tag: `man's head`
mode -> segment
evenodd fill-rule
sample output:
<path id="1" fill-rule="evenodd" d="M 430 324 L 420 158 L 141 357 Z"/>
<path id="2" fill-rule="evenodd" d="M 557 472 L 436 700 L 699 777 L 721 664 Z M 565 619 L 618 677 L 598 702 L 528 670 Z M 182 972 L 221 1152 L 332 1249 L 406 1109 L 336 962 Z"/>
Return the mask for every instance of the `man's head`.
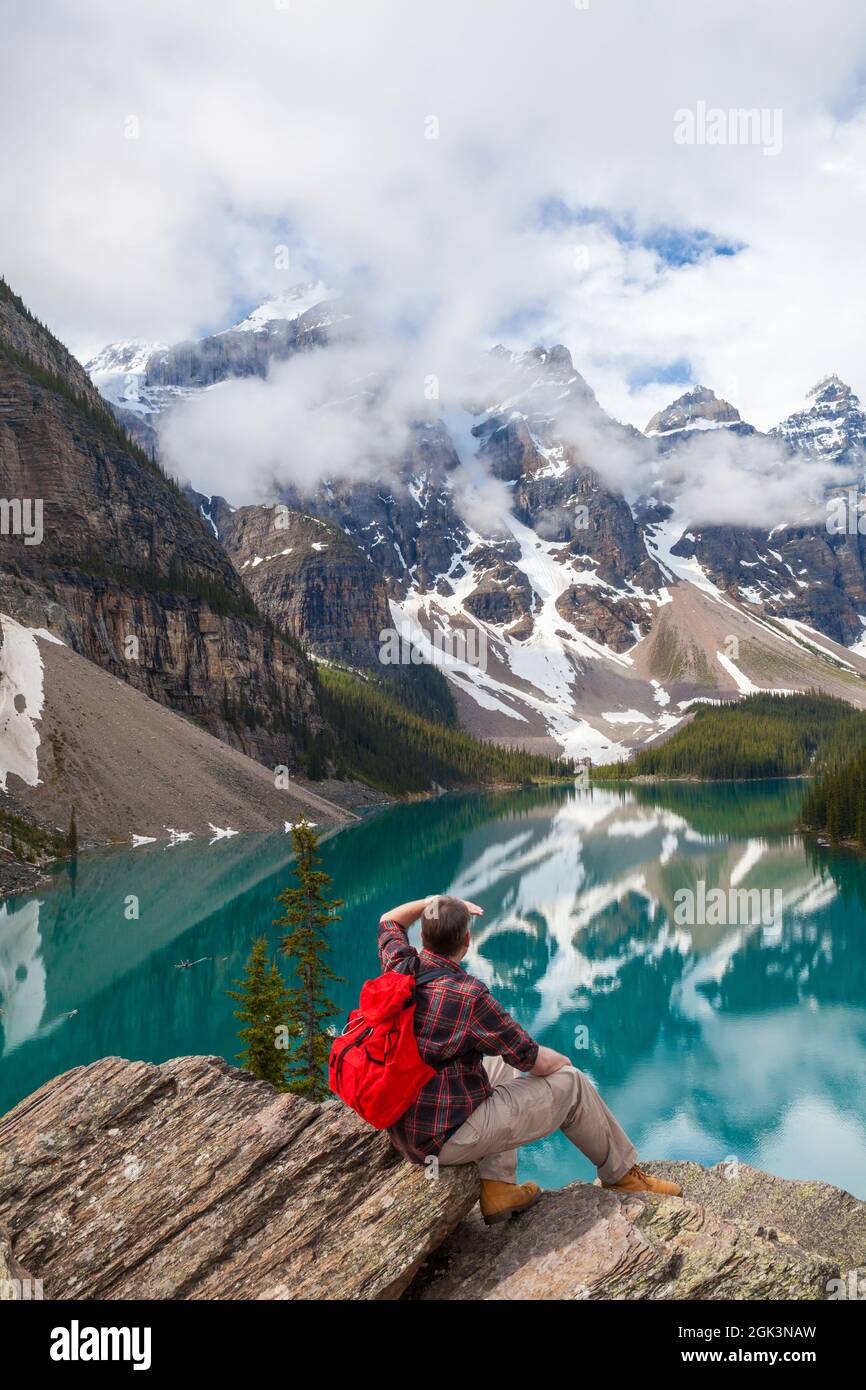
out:
<path id="1" fill-rule="evenodd" d="M 450 895 L 440 895 L 433 898 L 424 910 L 421 919 L 421 937 L 424 948 L 436 954 L 460 960 L 465 955 L 469 945 L 469 913 L 464 902 Z"/>

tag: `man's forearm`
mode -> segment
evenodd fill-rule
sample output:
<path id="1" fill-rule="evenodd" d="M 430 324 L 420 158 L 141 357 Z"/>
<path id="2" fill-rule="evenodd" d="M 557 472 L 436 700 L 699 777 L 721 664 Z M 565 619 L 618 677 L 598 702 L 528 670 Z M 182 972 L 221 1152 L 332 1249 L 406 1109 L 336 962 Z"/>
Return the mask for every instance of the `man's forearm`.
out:
<path id="1" fill-rule="evenodd" d="M 543 1077 L 550 1075 L 566 1066 L 572 1065 L 569 1058 L 543 1045 L 539 1045 L 538 1054 L 536 1061 L 529 1074 L 534 1076 Z"/>
<path id="2" fill-rule="evenodd" d="M 410 901 L 382 914 L 380 922 L 392 921 L 401 927 L 407 928 L 419 919 L 424 910 L 435 895 L 431 895 L 422 899 Z"/>
<path id="3" fill-rule="evenodd" d="M 411 925 L 420 917 L 428 905 L 441 895 L 433 894 L 421 899 L 410 901 L 382 914 L 380 922 L 392 921 L 398 925 L 405 928 Z M 483 915 L 483 909 L 476 904 L 467 900 L 459 900 L 463 903 L 470 917 Z"/>

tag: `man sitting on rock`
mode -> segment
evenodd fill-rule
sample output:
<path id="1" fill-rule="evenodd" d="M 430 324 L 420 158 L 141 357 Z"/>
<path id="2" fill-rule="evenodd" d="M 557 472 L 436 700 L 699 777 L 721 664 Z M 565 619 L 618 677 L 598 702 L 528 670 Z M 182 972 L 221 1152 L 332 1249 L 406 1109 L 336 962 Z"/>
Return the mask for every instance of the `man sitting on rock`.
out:
<path id="1" fill-rule="evenodd" d="M 536 1182 L 517 1183 L 518 1148 L 560 1130 L 596 1167 L 602 1186 L 621 1193 L 645 1191 L 680 1196 L 680 1186 L 654 1178 L 638 1166 L 634 1147 L 589 1080 L 565 1056 L 535 1042 L 479 981 L 459 966 L 470 945 L 469 918 L 482 914 L 480 907 L 449 895 L 435 895 L 401 905 L 381 917 L 377 944 L 383 971 L 398 968 L 415 972 L 440 971 L 440 976 L 417 988 L 414 1027 L 420 1056 L 437 1072 L 389 1132 L 393 1143 L 407 1159 L 420 1164 L 433 1155 L 442 1166 L 477 1162 L 481 1178 L 481 1210 L 487 1225 L 502 1221 L 536 1203 L 541 1193 Z M 405 932 L 420 916 L 422 949 L 420 955 L 409 943 Z"/>

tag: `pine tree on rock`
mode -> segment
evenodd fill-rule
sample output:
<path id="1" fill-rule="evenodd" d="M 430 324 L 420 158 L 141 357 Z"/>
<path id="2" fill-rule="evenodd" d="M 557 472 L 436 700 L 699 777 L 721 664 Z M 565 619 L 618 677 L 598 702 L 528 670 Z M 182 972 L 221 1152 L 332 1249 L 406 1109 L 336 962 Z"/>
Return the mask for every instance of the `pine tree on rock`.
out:
<path id="1" fill-rule="evenodd" d="M 324 896 L 332 877 L 319 868 L 318 837 L 305 819 L 291 831 L 295 860 L 294 873 L 298 885 L 286 888 L 276 899 L 285 909 L 274 925 L 287 929 L 280 948 L 294 963 L 299 986 L 289 989 L 288 1014 L 290 1044 L 287 1062 L 288 1090 L 314 1101 L 324 1100 L 329 1094 L 326 1076 L 326 1066 L 332 1038 L 326 1022 L 340 1011 L 325 993 L 329 982 L 342 983 L 324 960 L 329 951 L 327 928 L 340 919 L 336 911 L 344 903 Z"/>
<path id="2" fill-rule="evenodd" d="M 275 961 L 269 962 L 268 942 L 264 935 L 253 941 L 252 951 L 246 963 L 243 980 L 236 981 L 237 989 L 228 991 L 229 996 L 240 1003 L 235 1015 L 244 1025 L 238 1033 L 246 1047 L 236 1056 L 242 1067 L 258 1079 L 269 1082 L 281 1091 L 286 1091 L 286 1048 L 280 1045 L 280 1029 L 290 1028 L 289 992 L 285 986 L 282 975 Z"/>

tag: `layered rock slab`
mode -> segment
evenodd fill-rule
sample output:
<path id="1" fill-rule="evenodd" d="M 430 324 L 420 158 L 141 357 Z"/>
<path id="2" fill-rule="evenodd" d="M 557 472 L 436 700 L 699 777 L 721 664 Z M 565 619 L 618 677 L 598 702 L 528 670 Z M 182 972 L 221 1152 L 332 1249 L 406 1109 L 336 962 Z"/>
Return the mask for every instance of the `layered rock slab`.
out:
<path id="1" fill-rule="evenodd" d="M 645 1194 L 620 1197 L 596 1185 L 577 1183 L 544 1195 L 539 1204 L 508 1225 L 486 1229 L 476 1213 L 466 1218 L 418 1276 L 411 1297 L 439 1300 L 824 1300 L 832 1294 L 832 1281 L 866 1259 L 866 1204 L 827 1184 L 798 1182 L 772 1177 L 741 1164 L 736 1180 L 726 1178 L 723 1166 L 708 1170 L 694 1163 L 654 1163 L 651 1171 L 684 1183 L 683 1198 L 662 1198 Z"/>
<path id="2" fill-rule="evenodd" d="M 291 1095 L 282 1095 L 215 1057 L 186 1057 L 159 1065 L 108 1058 L 53 1079 L 0 1120 L 0 1225 L 11 1238 L 10 1256 L 43 1282 L 46 1299 L 386 1299 L 399 1297 L 424 1259 L 441 1243 L 478 1198 L 478 1180 L 475 1168 L 443 1170 L 437 1181 L 400 1159 L 385 1136 L 370 1129 L 338 1102 L 316 1105 Z"/>

